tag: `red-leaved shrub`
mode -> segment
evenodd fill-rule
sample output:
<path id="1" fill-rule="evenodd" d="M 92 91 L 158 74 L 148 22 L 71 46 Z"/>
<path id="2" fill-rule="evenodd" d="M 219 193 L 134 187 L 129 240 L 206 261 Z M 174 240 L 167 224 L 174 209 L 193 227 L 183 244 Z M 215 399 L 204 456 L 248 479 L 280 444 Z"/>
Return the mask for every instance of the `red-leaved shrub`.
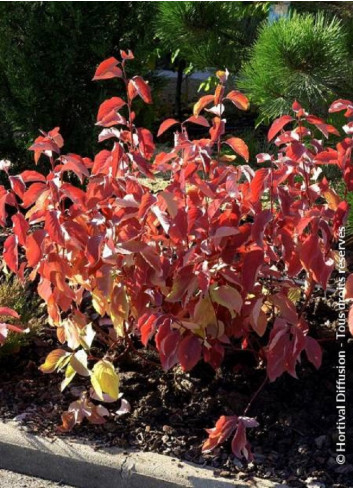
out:
<path id="1" fill-rule="evenodd" d="M 40 135 L 31 147 L 36 161 L 44 155 L 52 167 L 46 176 L 30 169 L 10 178 L 11 190 L 0 189 L 0 222 L 4 227 L 8 219 L 4 205 L 13 207 L 12 230 L 5 242 L 3 258 L 8 268 L 23 279 L 25 270 L 30 270 L 29 279 L 38 281 L 38 294 L 46 302 L 50 324 L 57 328 L 58 341 L 64 346 L 51 352 L 41 367 L 42 372 L 64 371 L 63 390 L 76 375 L 90 377 L 91 388 L 63 414 L 62 430 L 68 430 L 85 418 L 94 423 L 103 423 L 110 412 L 96 401 L 113 402 L 119 399 L 118 351 L 134 346 L 139 339 L 144 346 L 152 342 L 158 351 L 163 369 L 169 370 L 179 363 L 184 371 L 192 369 L 201 359 L 216 369 L 220 367 L 228 344 L 253 351 L 258 361 L 266 363 L 266 380 L 273 381 L 285 372 L 295 377 L 297 365 L 304 354 L 317 369 L 321 363 L 321 346 L 311 335 L 304 309 L 316 285 L 325 289 L 338 258 L 335 247 L 349 208 L 321 174 L 321 165 L 334 164 L 341 169 L 347 190 L 353 190 L 352 137 L 346 137 L 337 144 L 337 149 L 326 148 L 318 136 L 340 135 L 336 129 L 319 118 L 306 112 L 296 101 L 293 105 L 293 116 L 286 115 L 273 122 L 268 137 L 277 147 L 276 155 L 259 154 L 253 167 L 248 165 L 249 151 L 244 141 L 234 136 L 224 137 L 226 131 L 225 108 L 232 103 L 240 110 L 248 109 L 248 99 L 238 91 L 225 92 L 227 72 L 216 72 L 219 82 L 214 95 L 205 95 L 195 104 L 193 115 L 183 122 L 168 118 L 161 126 L 158 135 L 174 127 L 174 147 L 169 151 L 156 153 L 153 137 L 149 130 L 135 126 L 134 99 L 140 98 L 147 104 L 152 103 L 150 87 L 140 76 L 126 77 L 126 64 L 134 54 L 121 51 L 121 61 L 111 57 L 98 66 L 93 80 L 120 78 L 126 87 L 126 98 L 113 97 L 100 104 L 96 125 L 103 127 L 98 141 L 111 140 L 112 148 L 100 151 L 93 160 L 72 153 L 62 154 L 63 141 L 58 128 Z M 245 430 L 258 424 L 244 412 L 242 416 L 220 416 L 202 449 L 210 450 L 234 434 L 231 448 L 237 457 L 252 457 Z M 171 176 L 163 191 L 153 192 L 146 184 L 160 172 Z M 208 137 L 191 140 L 187 131 L 191 123 L 208 128 Z M 346 110 L 347 117 L 353 115 L 353 103 L 340 99 L 331 106 L 331 111 Z M 107 345 L 101 358 L 93 357 L 90 352 L 92 344 Z M 88 299 L 102 320 L 93 320 L 85 305 Z M 345 296 L 352 299 L 352 279 Z M 353 122 L 349 122 L 344 130 L 350 136 Z"/>

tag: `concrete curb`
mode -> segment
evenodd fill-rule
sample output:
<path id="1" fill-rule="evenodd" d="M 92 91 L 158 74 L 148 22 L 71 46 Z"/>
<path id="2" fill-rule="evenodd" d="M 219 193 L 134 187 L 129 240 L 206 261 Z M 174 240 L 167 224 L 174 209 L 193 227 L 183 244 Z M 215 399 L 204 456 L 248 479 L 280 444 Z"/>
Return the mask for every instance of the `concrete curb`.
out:
<path id="1" fill-rule="evenodd" d="M 182 462 L 167 456 L 154 453 L 140 452 L 130 450 L 110 449 L 96 451 L 87 444 L 73 442 L 60 438 L 50 439 L 30 434 L 20 429 L 19 424 L 12 422 L 4 423 L 0 421 L 0 468 L 54 481 L 59 481 L 67 485 L 79 487 L 104 487 L 108 488 L 133 487 L 157 488 L 162 487 L 202 487 L 206 488 L 261 487 L 285 487 L 271 481 L 254 478 L 251 483 L 233 479 L 227 479 L 213 476 L 213 469 L 205 468 L 189 463 Z"/>

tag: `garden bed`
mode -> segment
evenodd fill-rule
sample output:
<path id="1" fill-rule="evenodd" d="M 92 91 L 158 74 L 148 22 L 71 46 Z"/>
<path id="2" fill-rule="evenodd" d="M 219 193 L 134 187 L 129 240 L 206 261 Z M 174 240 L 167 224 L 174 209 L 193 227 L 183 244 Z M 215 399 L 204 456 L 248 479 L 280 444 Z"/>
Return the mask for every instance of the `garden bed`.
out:
<path id="1" fill-rule="evenodd" d="M 298 371 L 298 381 L 286 374 L 274 383 L 266 386 L 260 393 L 251 409 L 250 415 L 255 415 L 260 424 L 259 428 L 251 430 L 249 436 L 255 455 L 255 462 L 246 465 L 234 458 L 228 444 L 208 455 L 201 454 L 201 447 L 206 435 L 204 428 L 213 426 L 220 414 L 241 413 L 264 378 L 264 369 L 253 369 L 251 353 L 247 352 L 231 351 L 221 370 L 216 373 L 203 362 L 186 375 L 179 369 L 166 373 L 152 363 L 159 359 L 152 349 L 146 354 L 151 363 L 141 360 L 136 355 L 123 357 L 120 364 L 121 388 L 131 405 L 131 413 L 108 420 L 106 424 L 98 426 L 86 424 L 77 427 L 69 434 L 58 434 L 57 427 L 60 423 L 60 415 L 86 386 L 82 378 L 73 383 L 62 395 L 59 390 L 61 375 L 43 375 L 37 367 L 56 344 L 54 329 L 47 331 L 19 354 L 2 361 L 0 388 L 0 418 L 19 420 L 27 430 L 50 437 L 61 436 L 89 441 L 95 448 L 120 447 L 135 447 L 141 450 L 158 452 L 188 461 L 213 467 L 215 475 L 246 479 L 254 476 L 263 477 L 295 487 L 349 487 L 353 472 L 352 450 L 347 446 L 347 464 L 337 466 L 335 459 L 336 414 L 335 409 L 335 377 L 336 351 L 334 337 L 337 315 L 334 309 L 338 299 L 334 293 L 328 293 L 324 298 L 319 291 L 311 303 L 308 314 L 314 337 L 319 331 L 325 347 L 322 367 L 318 372 L 304 360 Z M 347 439 L 350 444 L 353 435 L 352 427 L 347 424 Z M 347 386 L 353 379 L 352 366 L 347 372 Z M 352 405 L 353 399 L 347 399 L 347 406 Z M 350 341 L 347 348 L 352 349 Z M 348 359 L 352 352 L 347 352 Z"/>

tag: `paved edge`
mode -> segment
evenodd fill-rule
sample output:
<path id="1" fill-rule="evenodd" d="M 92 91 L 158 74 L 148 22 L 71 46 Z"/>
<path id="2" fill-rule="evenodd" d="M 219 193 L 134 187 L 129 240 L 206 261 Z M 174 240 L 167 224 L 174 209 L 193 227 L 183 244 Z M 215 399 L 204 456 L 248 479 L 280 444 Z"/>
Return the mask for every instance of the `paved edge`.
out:
<path id="1" fill-rule="evenodd" d="M 239 480 L 214 477 L 212 469 L 199 466 L 155 453 L 116 449 L 95 450 L 87 444 L 70 441 L 60 437 L 53 439 L 45 438 L 27 433 L 15 422 L 0 422 L 0 468 L 58 482 L 77 487 L 102 487 L 106 488 L 139 487 L 149 488 L 156 487 L 182 487 L 225 488 L 242 487 L 246 488 L 255 487 L 285 487 L 279 484 L 256 478 L 252 479 L 251 483 Z"/>

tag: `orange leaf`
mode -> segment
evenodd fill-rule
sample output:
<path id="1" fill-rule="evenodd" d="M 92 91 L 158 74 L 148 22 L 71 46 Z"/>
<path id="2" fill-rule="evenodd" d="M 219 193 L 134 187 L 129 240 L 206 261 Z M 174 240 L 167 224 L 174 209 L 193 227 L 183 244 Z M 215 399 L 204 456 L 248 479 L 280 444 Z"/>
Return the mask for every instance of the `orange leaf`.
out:
<path id="1" fill-rule="evenodd" d="M 226 99 L 231 101 L 238 109 L 243 110 L 247 110 L 249 107 L 249 101 L 247 97 L 239 91 L 233 90 L 233 91 L 229 92 L 227 96 L 225 97 Z"/>
<path id="2" fill-rule="evenodd" d="M 178 120 L 172 119 L 171 118 L 166 120 L 160 125 L 157 135 L 158 138 L 160 136 L 171 127 L 176 124 L 179 124 Z"/>
<path id="3" fill-rule="evenodd" d="M 212 95 L 204 95 L 206 96 L 202 96 L 194 106 L 193 111 L 194 116 L 197 117 L 198 117 L 201 111 L 209 104 L 214 102 L 214 96 Z"/>
<path id="4" fill-rule="evenodd" d="M 245 142 L 241 139 L 239 138 L 233 137 L 224 142 L 227 144 L 239 155 L 244 158 L 247 163 L 249 160 L 249 151 L 248 147 Z"/>

